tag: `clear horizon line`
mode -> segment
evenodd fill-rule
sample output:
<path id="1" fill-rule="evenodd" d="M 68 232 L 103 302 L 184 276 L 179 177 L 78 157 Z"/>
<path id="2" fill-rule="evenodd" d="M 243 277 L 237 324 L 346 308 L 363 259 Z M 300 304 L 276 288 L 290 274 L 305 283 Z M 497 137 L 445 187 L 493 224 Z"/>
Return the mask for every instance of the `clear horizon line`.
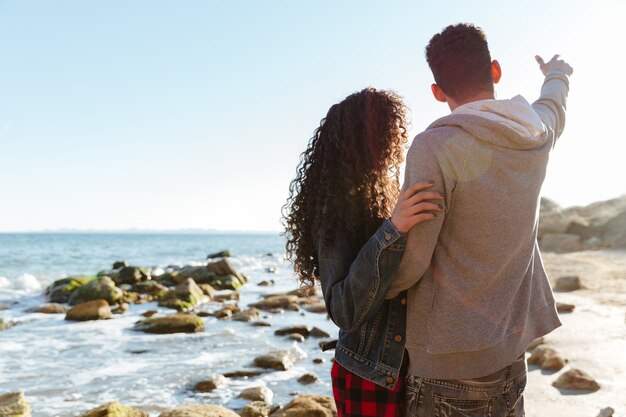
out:
<path id="1" fill-rule="evenodd" d="M 214 229 L 192 228 L 169 229 L 147 228 L 134 228 L 112 229 L 68 228 L 61 228 L 57 229 L 43 229 L 21 230 L 0 230 L 0 234 L 24 234 L 51 233 L 70 234 L 74 233 L 79 234 L 95 233 L 108 234 L 122 233 L 135 234 L 153 234 L 157 233 L 168 234 L 221 234 L 274 234 L 278 235 L 283 232 L 280 230 L 228 230 Z"/>

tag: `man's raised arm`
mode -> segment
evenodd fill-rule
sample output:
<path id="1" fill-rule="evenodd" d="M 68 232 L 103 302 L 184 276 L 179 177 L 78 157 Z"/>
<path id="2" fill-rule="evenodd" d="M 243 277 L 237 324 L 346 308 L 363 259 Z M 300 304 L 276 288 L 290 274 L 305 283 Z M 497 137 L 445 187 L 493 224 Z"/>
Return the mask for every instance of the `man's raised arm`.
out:
<path id="1" fill-rule="evenodd" d="M 573 72 L 572 67 L 564 61 L 559 59 L 559 55 L 555 55 L 550 61 L 546 62 L 539 56 L 535 57 L 545 78 L 541 91 L 540 98 L 532 104 L 533 107 L 545 125 L 553 141 L 553 146 L 556 141 L 563 131 L 565 123 L 565 117 L 566 101 L 569 88 L 569 77 Z"/>

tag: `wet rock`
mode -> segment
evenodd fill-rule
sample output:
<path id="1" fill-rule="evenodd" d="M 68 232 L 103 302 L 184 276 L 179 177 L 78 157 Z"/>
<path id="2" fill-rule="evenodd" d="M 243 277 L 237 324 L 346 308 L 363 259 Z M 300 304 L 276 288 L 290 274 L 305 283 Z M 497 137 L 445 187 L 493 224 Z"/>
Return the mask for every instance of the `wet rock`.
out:
<path id="1" fill-rule="evenodd" d="M 187 277 L 182 275 L 180 271 L 171 271 L 162 274 L 156 277 L 153 277 L 154 280 L 167 287 L 176 285 L 184 281 Z"/>
<path id="2" fill-rule="evenodd" d="M 266 372 L 262 371 L 233 371 L 235 372 L 224 373 L 225 378 L 248 378 L 255 377 L 261 375 Z"/>
<path id="3" fill-rule="evenodd" d="M 219 276 L 214 278 L 209 282 L 215 289 L 220 290 L 237 290 L 245 283 L 241 277 L 236 275 L 231 274 L 227 275 Z"/>
<path id="4" fill-rule="evenodd" d="M 222 309 L 215 312 L 214 315 L 217 319 L 226 319 L 231 318 L 233 314 L 232 310 L 228 309 Z"/>
<path id="5" fill-rule="evenodd" d="M 275 309 L 286 308 L 291 305 L 297 303 L 298 297 L 294 295 L 274 295 L 255 303 L 249 305 L 262 310 L 270 310 Z"/>
<path id="6" fill-rule="evenodd" d="M 584 249 L 580 236 L 572 234 L 562 233 L 557 234 L 545 234 L 540 241 L 540 249 L 546 252 L 565 253 L 580 251 Z"/>
<path id="7" fill-rule="evenodd" d="M 318 378 L 315 374 L 309 373 L 307 373 L 299 377 L 297 381 L 301 384 L 306 385 L 308 385 L 314 383 L 318 380 Z"/>
<path id="8" fill-rule="evenodd" d="M 293 365 L 295 361 L 292 355 L 287 351 L 272 351 L 267 354 L 259 356 L 254 359 L 254 365 L 263 368 L 269 368 L 278 370 L 283 371 L 290 369 Z"/>
<path id="9" fill-rule="evenodd" d="M 270 404 L 263 401 L 253 401 L 245 406 L 241 411 L 240 414 L 241 417 L 268 417 L 272 409 Z"/>
<path id="10" fill-rule="evenodd" d="M 305 341 L 305 337 L 298 333 L 293 333 L 288 335 L 287 334 L 288 339 L 295 341 L 299 343 L 303 342 Z"/>
<path id="11" fill-rule="evenodd" d="M 254 308 L 249 308 L 251 309 L 243 310 L 235 314 L 233 314 L 232 319 L 238 321 L 249 322 L 253 322 L 257 320 L 258 320 L 260 313 L 258 309 Z"/>
<path id="12" fill-rule="evenodd" d="M 49 297 L 50 301 L 54 303 L 66 303 L 74 291 L 87 283 L 97 279 L 95 276 L 82 276 L 78 277 L 71 277 L 60 279 L 55 281 L 46 289 L 46 293 Z"/>
<path id="13" fill-rule="evenodd" d="M 1 318 L 0 319 L 0 331 L 3 331 L 9 329 L 9 328 L 14 326 L 16 324 L 13 322 L 8 322 Z"/>
<path id="14" fill-rule="evenodd" d="M 68 311 L 64 320 L 77 321 L 104 320 L 111 318 L 112 314 L 109 304 L 106 300 L 94 300 L 79 304 Z"/>
<path id="15" fill-rule="evenodd" d="M 337 417 L 337 409 L 333 398 L 328 396 L 304 395 L 293 400 L 282 409 L 271 416 L 273 417 Z"/>
<path id="16" fill-rule="evenodd" d="M 323 330 L 318 328 L 319 327 L 313 327 L 309 333 L 309 336 L 317 338 L 329 338 L 330 336 L 330 334 L 329 334 Z"/>
<path id="17" fill-rule="evenodd" d="M 170 290 L 159 302 L 158 305 L 163 307 L 175 309 L 179 311 L 187 311 L 191 310 L 203 299 L 204 295 L 202 291 L 192 279 L 188 278 L 183 282 L 176 286 L 174 290 Z"/>
<path id="18" fill-rule="evenodd" d="M 303 308 L 308 311 L 312 313 L 318 313 L 323 314 L 327 313 L 326 305 L 325 304 L 323 300 L 320 300 L 314 303 L 304 305 Z"/>
<path id="19" fill-rule="evenodd" d="M 121 303 L 116 306 L 116 307 L 112 309 L 112 313 L 115 314 L 121 314 L 126 313 L 129 309 L 129 304 L 127 303 Z"/>
<path id="20" fill-rule="evenodd" d="M 149 310 L 141 314 L 143 317 L 147 317 L 148 318 L 153 316 L 159 312 L 156 310 Z"/>
<path id="21" fill-rule="evenodd" d="M 273 280 L 265 280 L 260 282 L 256 285 L 261 286 L 271 286 L 275 285 L 275 281 Z"/>
<path id="22" fill-rule="evenodd" d="M 151 279 L 149 272 L 147 269 L 134 266 L 127 266 L 122 268 L 119 272 L 117 276 L 114 280 L 116 284 L 134 284 Z"/>
<path id="23" fill-rule="evenodd" d="M 584 372 L 577 369 L 572 369 L 560 375 L 559 377 L 552 385 L 558 388 L 572 390 L 590 391 L 592 392 L 600 389 L 600 385 L 590 376 Z"/>
<path id="24" fill-rule="evenodd" d="M 557 311 L 560 313 L 568 313 L 572 312 L 575 308 L 575 305 L 571 304 L 561 303 L 557 302 L 556 305 Z"/>
<path id="25" fill-rule="evenodd" d="M 309 335 L 310 331 L 308 326 L 300 325 L 296 326 L 292 326 L 279 329 L 278 329 L 273 333 L 278 336 L 282 336 L 296 333 L 302 335 L 303 337 L 307 337 Z"/>
<path id="26" fill-rule="evenodd" d="M 207 311 L 199 311 L 195 314 L 199 317 L 206 317 L 213 316 L 213 314 Z"/>
<path id="27" fill-rule="evenodd" d="M 126 262 L 124 261 L 117 261 L 113 263 L 112 268 L 112 269 L 117 270 L 117 269 L 121 269 L 128 266 Z"/>
<path id="28" fill-rule="evenodd" d="M 0 416 L 5 417 L 31 417 L 31 411 L 29 406 L 26 400 L 23 392 L 10 392 L 0 396 Z"/>
<path id="29" fill-rule="evenodd" d="M 229 275 L 237 275 L 237 272 L 232 265 L 228 259 L 222 259 L 215 262 L 211 262 L 206 265 L 206 269 L 214 274 L 219 277 Z"/>
<path id="30" fill-rule="evenodd" d="M 265 271 L 268 273 L 276 273 L 277 270 L 275 266 L 270 266 L 265 269 Z"/>
<path id="31" fill-rule="evenodd" d="M 123 292 L 121 289 L 117 288 L 114 282 L 111 278 L 105 276 L 87 283 L 81 286 L 73 292 L 68 301 L 69 305 L 77 305 L 89 301 L 103 299 L 107 301 L 110 305 L 115 304 L 122 298 Z"/>
<path id="32" fill-rule="evenodd" d="M 531 351 L 536 348 L 536 347 L 545 343 L 545 340 L 543 336 L 536 339 L 529 344 L 526 350 L 529 351 Z"/>
<path id="33" fill-rule="evenodd" d="M 204 331 L 204 320 L 194 315 L 181 313 L 168 316 L 155 318 L 150 318 L 142 320 L 135 324 L 134 330 L 136 330 L 148 333 L 162 334 L 181 333 L 192 333 Z"/>
<path id="34" fill-rule="evenodd" d="M 137 283 L 132 286 L 132 291 L 141 294 L 147 294 L 151 295 L 156 299 L 161 298 L 167 294 L 170 289 L 156 281 L 152 280 L 148 280 Z"/>
<path id="35" fill-rule="evenodd" d="M 239 300 L 239 293 L 236 291 L 226 291 L 228 292 L 223 292 L 215 294 L 212 298 L 213 301 L 219 302 L 230 301 L 234 301 Z"/>
<path id="36" fill-rule="evenodd" d="M 566 364 L 566 360 L 561 357 L 554 349 L 550 348 L 537 347 L 533 352 L 528 361 L 528 365 L 539 365 L 543 369 L 553 371 L 557 371 L 562 369 Z"/>
<path id="37" fill-rule="evenodd" d="M 272 390 L 265 386 L 255 386 L 257 387 L 252 387 L 242 390 L 238 396 L 238 397 L 246 399 L 253 401 L 262 401 L 271 404 L 273 398 L 273 394 Z"/>
<path id="38" fill-rule="evenodd" d="M 300 311 L 300 306 L 296 303 L 292 303 L 294 304 L 289 304 L 286 308 L 291 311 L 298 312 Z"/>
<path id="39" fill-rule="evenodd" d="M 602 409 L 598 415 L 597 417 L 613 417 L 614 413 L 614 409 L 610 407 L 605 407 L 607 408 Z"/>
<path id="40" fill-rule="evenodd" d="M 261 327 L 270 327 L 272 326 L 271 323 L 264 321 L 257 321 L 253 323 L 253 325 Z"/>
<path id="41" fill-rule="evenodd" d="M 556 284 L 554 288 L 555 291 L 564 292 L 569 292 L 579 290 L 584 288 L 582 284 L 581 280 L 579 276 L 564 276 L 566 277 L 561 277 L 557 279 Z"/>
<path id="42" fill-rule="evenodd" d="M 230 251 L 228 250 L 223 250 L 218 252 L 207 255 L 207 259 L 222 258 L 227 258 L 232 256 Z"/>
<path id="43" fill-rule="evenodd" d="M 158 417 L 240 417 L 237 413 L 224 407 L 216 405 L 182 405 L 168 411 L 162 412 Z"/>
<path id="44" fill-rule="evenodd" d="M 327 361 L 323 358 L 315 358 L 314 360 L 313 358 L 313 363 L 318 364 L 322 364 L 326 362 Z"/>
<path id="45" fill-rule="evenodd" d="M 213 287 L 209 284 L 198 284 L 198 285 L 202 291 L 209 299 L 213 299 L 214 296 L 216 291 L 214 287 Z"/>
<path id="46" fill-rule="evenodd" d="M 199 392 L 207 393 L 226 384 L 226 378 L 222 375 L 216 375 L 207 380 L 198 382 L 194 387 L 194 391 Z"/>
<path id="47" fill-rule="evenodd" d="M 69 308 L 61 304 L 55 303 L 46 303 L 34 308 L 28 310 L 29 312 L 47 314 L 65 314 Z"/>
<path id="48" fill-rule="evenodd" d="M 118 401 L 105 404 L 95 408 L 83 414 L 81 417 L 150 417 L 147 413 L 128 407 L 124 406 Z"/>

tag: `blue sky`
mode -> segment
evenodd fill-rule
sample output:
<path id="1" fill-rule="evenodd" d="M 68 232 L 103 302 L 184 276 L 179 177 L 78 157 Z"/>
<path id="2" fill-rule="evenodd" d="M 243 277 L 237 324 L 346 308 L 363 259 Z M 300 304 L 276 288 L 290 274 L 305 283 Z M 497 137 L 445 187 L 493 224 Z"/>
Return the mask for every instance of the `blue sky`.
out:
<path id="1" fill-rule="evenodd" d="M 626 89 L 619 75 L 626 67 L 621 40 L 626 8 L 622 1 L 604 1 L 444 2 L 394 1 L 113 1 L 59 1 L 0 0 L 0 231 L 61 229 L 206 228 L 225 230 L 280 230 L 279 215 L 300 155 L 329 106 L 365 86 L 393 89 L 402 95 L 412 111 L 412 136 L 449 110 L 433 99 L 428 88 L 432 80 L 422 50 L 432 35 L 450 23 L 475 22 L 486 31 L 493 57 L 501 61 L 504 76 L 496 92 L 501 99 L 520 94 L 533 101 L 543 79 L 532 56 L 559 53 L 574 65 L 567 128 L 552 160 L 543 194 L 564 205 L 582 204 L 626 194 L 626 166 L 623 162 L 625 131 L 619 126 Z"/>

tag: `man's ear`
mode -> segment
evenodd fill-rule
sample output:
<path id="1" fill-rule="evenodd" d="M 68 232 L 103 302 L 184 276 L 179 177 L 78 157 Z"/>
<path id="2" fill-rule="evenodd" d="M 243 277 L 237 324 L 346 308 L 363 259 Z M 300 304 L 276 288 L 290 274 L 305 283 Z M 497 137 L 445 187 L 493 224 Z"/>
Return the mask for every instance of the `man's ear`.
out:
<path id="1" fill-rule="evenodd" d="M 491 75 L 493 83 L 496 84 L 500 81 L 502 75 L 502 71 L 499 63 L 497 60 L 493 60 L 491 64 Z"/>
<path id="2" fill-rule="evenodd" d="M 441 89 L 437 84 L 433 83 L 431 86 L 431 90 L 434 97 L 437 101 L 442 102 L 447 102 L 447 99 L 445 95 Z"/>

